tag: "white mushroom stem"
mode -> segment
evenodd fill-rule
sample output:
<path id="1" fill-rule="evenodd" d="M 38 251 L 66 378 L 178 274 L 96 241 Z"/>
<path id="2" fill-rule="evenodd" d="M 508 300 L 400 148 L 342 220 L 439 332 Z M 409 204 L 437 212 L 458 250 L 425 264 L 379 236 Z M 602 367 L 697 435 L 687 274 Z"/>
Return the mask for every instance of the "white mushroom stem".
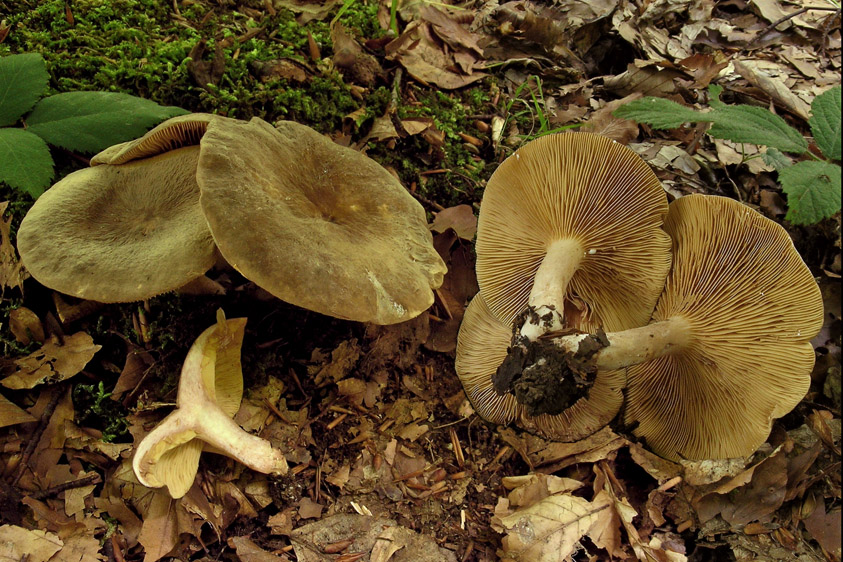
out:
<path id="1" fill-rule="evenodd" d="M 548 248 L 547 252 L 536 273 L 528 302 L 538 315 L 530 315 L 520 330 L 520 334 L 532 341 L 547 332 L 559 330 L 564 327 L 564 303 L 568 286 L 583 259 L 585 250 L 577 240 L 569 238 L 554 241 Z"/>
<path id="2" fill-rule="evenodd" d="M 692 336 L 689 323 L 680 315 L 665 320 L 652 323 L 646 326 L 605 334 L 609 344 L 586 360 L 584 367 L 600 371 L 620 369 L 649 361 L 685 347 L 691 340 Z M 568 353 L 578 355 L 580 344 L 590 334 L 578 334 L 552 338 L 551 342 Z"/>
<path id="3" fill-rule="evenodd" d="M 135 456 L 135 471 L 142 484 L 155 487 L 163 485 L 163 482 L 156 482 L 151 469 L 165 451 L 187 442 L 194 438 L 198 439 L 206 444 L 206 450 L 228 456 L 261 473 L 278 475 L 285 474 L 288 468 L 284 456 L 266 440 L 245 431 L 215 404 L 211 403 L 203 396 L 197 396 L 194 400 L 186 399 L 181 406 L 164 419 L 154 430 L 147 435 L 138 447 Z"/>

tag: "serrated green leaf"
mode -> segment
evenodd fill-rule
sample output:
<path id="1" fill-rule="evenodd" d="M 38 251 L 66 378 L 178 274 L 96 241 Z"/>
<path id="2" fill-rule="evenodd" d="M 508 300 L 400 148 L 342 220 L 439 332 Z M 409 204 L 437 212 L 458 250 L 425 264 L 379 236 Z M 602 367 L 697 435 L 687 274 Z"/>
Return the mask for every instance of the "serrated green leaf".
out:
<path id="1" fill-rule="evenodd" d="M 71 150 L 94 153 L 116 144 L 140 137 L 151 127 L 168 118 L 189 112 L 177 107 L 161 106 L 149 100 L 125 94 L 106 92 L 69 92 L 47 97 L 37 103 L 27 119 L 28 129 L 51 144 Z"/>
<path id="2" fill-rule="evenodd" d="M 676 128 L 687 122 L 710 121 L 708 113 L 701 113 L 666 99 L 654 97 L 646 97 L 625 104 L 613 112 L 613 116 L 648 124 L 656 129 L 665 129 Z"/>
<path id="3" fill-rule="evenodd" d="M 762 159 L 767 165 L 772 166 L 777 170 L 781 170 L 792 165 L 793 163 L 791 159 L 780 151 L 774 148 L 768 148 L 762 155 Z"/>
<path id="4" fill-rule="evenodd" d="M 809 122 L 815 141 L 825 157 L 835 160 L 841 160 L 841 86 L 838 85 L 815 97 L 812 106 L 812 115 Z"/>
<path id="5" fill-rule="evenodd" d="M 31 53 L 11 55 L 0 58 L 0 126 L 5 126 L 13 124 L 32 108 L 45 91 L 49 80 L 45 62 L 41 54 Z"/>
<path id="6" fill-rule="evenodd" d="M 788 125 L 782 118 L 763 108 L 745 105 L 737 105 L 731 106 L 725 105 L 708 113 L 712 118 L 713 123 L 708 132 L 711 136 L 735 142 L 756 144 L 778 149 L 780 151 L 800 154 L 805 152 L 808 146 L 807 142 L 798 131 Z"/>
<path id="7" fill-rule="evenodd" d="M 17 128 L 1 128 L 0 133 L 0 180 L 12 187 L 25 192 L 36 198 L 42 194 L 54 176 L 54 165 L 49 148 L 44 140 L 26 130 Z"/>
<path id="8" fill-rule="evenodd" d="M 814 224 L 840 210 L 841 206 L 841 167 L 831 163 L 816 161 L 803 161 L 779 171 L 779 180 L 787 197 L 789 210 L 785 218 L 796 224 Z"/>

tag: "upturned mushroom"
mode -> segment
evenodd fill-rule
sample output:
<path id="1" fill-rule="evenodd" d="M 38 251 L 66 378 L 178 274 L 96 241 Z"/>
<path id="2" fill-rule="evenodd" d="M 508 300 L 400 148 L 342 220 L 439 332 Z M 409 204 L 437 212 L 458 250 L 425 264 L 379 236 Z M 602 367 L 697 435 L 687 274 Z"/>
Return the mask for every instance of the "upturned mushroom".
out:
<path id="1" fill-rule="evenodd" d="M 716 196 L 690 195 L 672 202 L 664 228 L 673 239 L 674 264 L 650 324 L 629 330 L 593 335 L 570 335 L 530 344 L 545 348 L 535 356 L 561 349 L 585 372 L 629 367 L 625 419 L 656 453 L 671 459 L 706 459 L 748 456 L 767 438 L 773 420 L 792 410 L 807 392 L 815 355 L 810 341 L 822 327 L 823 305 L 819 288 L 782 227 L 736 201 Z"/>
<path id="2" fill-rule="evenodd" d="M 47 287 L 72 296 L 108 303 L 142 300 L 177 288 L 200 276 L 214 264 L 217 256 L 213 239 L 199 205 L 199 189 L 195 178 L 199 149 L 196 130 L 212 117 L 188 115 L 167 120 L 142 138 L 107 149 L 92 159 L 94 166 L 69 174 L 38 199 L 22 221 L 17 238 L 22 261 L 34 278 Z"/>
<path id="3" fill-rule="evenodd" d="M 603 326 L 616 331 L 646 324 L 660 293 L 670 265 L 670 240 L 661 227 L 668 207 L 665 193 L 649 166 L 631 150 L 606 137 L 587 133 L 569 133 L 544 136 L 525 145 L 502 163 L 489 180 L 480 208 L 476 246 L 478 283 L 490 311 L 503 323 L 510 323 L 523 312 L 516 335 L 533 340 L 546 331 L 567 326 L 590 331 Z"/>
<path id="4" fill-rule="evenodd" d="M 143 439 L 136 449 L 132 467 L 141 484 L 151 487 L 166 487 L 173 498 L 182 497 L 192 485 L 197 472 L 200 455 L 203 450 L 226 455 L 261 473 L 283 475 L 288 469 L 285 457 L 267 441 L 242 429 L 232 418 L 239 408 L 243 392 L 243 383 L 240 362 L 240 353 L 246 322 L 246 318 L 226 319 L 220 310 L 217 324 L 207 329 L 199 336 L 190 349 L 184 363 L 179 384 L 176 409 Z"/>
<path id="5" fill-rule="evenodd" d="M 500 393 L 494 388 L 493 379 L 498 367 L 506 356 L 513 326 L 502 323 L 490 312 L 481 294 L 477 294 L 467 307 L 458 337 L 455 368 L 467 396 L 478 415 L 489 422 L 505 425 L 512 423 L 548 438 L 568 442 L 579 440 L 602 428 L 614 418 L 623 403 L 622 389 L 626 381 L 624 371 L 599 371 L 593 381 L 578 381 L 572 376 L 542 391 L 550 394 L 542 403 L 561 405 L 563 411 L 556 413 L 534 413 L 524 404 L 534 401 L 517 395 L 531 391 L 529 377 L 524 377 L 517 383 L 513 393 Z M 588 388 L 586 397 L 579 387 Z"/>
<path id="6" fill-rule="evenodd" d="M 361 153 L 340 146 L 306 126 L 284 120 L 275 128 L 258 118 L 249 121 L 213 120 L 204 133 L 197 175 L 201 191 L 200 203 L 222 257 L 243 275 L 282 300 L 327 315 L 356 321 L 389 324 L 410 320 L 433 303 L 433 289 L 441 286 L 446 266 L 433 247 L 423 208 L 386 169 Z"/>

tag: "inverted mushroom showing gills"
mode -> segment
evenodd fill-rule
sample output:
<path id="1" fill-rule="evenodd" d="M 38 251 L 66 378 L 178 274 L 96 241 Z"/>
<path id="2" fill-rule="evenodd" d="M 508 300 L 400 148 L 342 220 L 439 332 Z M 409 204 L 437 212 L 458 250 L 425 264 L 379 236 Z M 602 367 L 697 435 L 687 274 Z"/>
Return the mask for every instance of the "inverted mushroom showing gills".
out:
<path id="1" fill-rule="evenodd" d="M 458 337 L 455 368 L 466 394 L 477 413 L 484 419 L 493 423 L 505 425 L 513 423 L 549 438 L 569 442 L 581 439 L 597 431 L 614 418 L 620 408 L 623 399 L 622 390 L 626 380 L 623 371 L 604 371 L 597 374 L 592 384 L 588 384 L 588 396 L 581 396 L 572 377 L 553 387 L 552 391 L 559 395 L 549 397 L 549 402 L 566 404 L 562 412 L 552 414 L 548 413 L 532 414 L 515 396 L 522 390 L 529 392 L 528 384 L 519 385 L 514 393 L 498 393 L 493 386 L 493 376 L 506 355 L 512 332 L 512 327 L 499 321 L 489 310 L 482 295 L 477 294 L 466 309 Z"/>
<path id="2" fill-rule="evenodd" d="M 365 155 L 336 144 L 310 128 L 293 122 L 279 122 L 276 128 L 257 118 L 247 123 L 228 120 L 212 120 L 203 138 L 197 176 L 201 191 L 200 203 L 223 258 L 243 275 L 282 300 L 327 315 L 356 321 L 389 324 L 410 320 L 433 303 L 433 289 L 440 286 L 447 267 L 434 249 L 423 209 L 390 173 Z"/>
<path id="3" fill-rule="evenodd" d="M 585 369 L 616 369 L 629 367 L 625 419 L 656 453 L 671 459 L 704 459 L 748 456 L 767 438 L 774 418 L 781 417 L 796 406 L 808 389 L 815 356 L 810 340 L 821 330 L 824 307 L 819 288 L 782 227 L 736 201 L 721 197 L 690 195 L 672 202 L 664 228 L 673 239 L 674 264 L 650 325 L 603 336 L 571 335 L 549 340 L 576 357 L 581 354 L 581 342 L 602 340 L 603 349 L 580 358 Z"/>
<path id="4" fill-rule="evenodd" d="M 667 198 L 659 182 L 646 163 L 631 150 L 606 137 L 587 133 L 569 133 L 545 136 L 526 144 L 501 164 L 490 179 L 484 193 L 478 220 L 476 268 L 480 289 L 491 312 L 502 322 L 508 323 L 527 310 L 519 333 L 532 341 L 547 330 L 568 326 L 591 331 L 601 326 L 617 331 L 645 324 L 650 317 L 670 266 L 670 240 L 661 228 L 667 209 Z"/>
<path id="5" fill-rule="evenodd" d="M 243 392 L 240 353 L 246 322 L 244 318 L 226 320 L 220 310 L 217 323 L 204 331 L 190 348 L 182 369 L 177 398 L 177 408 L 140 442 L 136 450 L 133 462 L 133 469 L 139 481 L 147 487 L 166 487 L 173 498 L 182 497 L 190 488 L 197 472 L 200 455 L 203 450 L 226 455 L 259 472 L 278 475 L 285 474 L 288 468 L 284 456 L 267 441 L 242 429 L 232 419 L 239 408 Z"/>
<path id="6" fill-rule="evenodd" d="M 200 276 L 215 264 L 216 252 L 211 234 L 199 205 L 199 190 L 195 176 L 199 152 L 199 146 L 185 146 L 119 165 L 98 165 L 69 174 L 40 197 L 23 219 L 18 234 L 18 248 L 24 265 L 34 278 L 47 287 L 72 296 L 108 303 L 142 300 L 177 288 Z"/>

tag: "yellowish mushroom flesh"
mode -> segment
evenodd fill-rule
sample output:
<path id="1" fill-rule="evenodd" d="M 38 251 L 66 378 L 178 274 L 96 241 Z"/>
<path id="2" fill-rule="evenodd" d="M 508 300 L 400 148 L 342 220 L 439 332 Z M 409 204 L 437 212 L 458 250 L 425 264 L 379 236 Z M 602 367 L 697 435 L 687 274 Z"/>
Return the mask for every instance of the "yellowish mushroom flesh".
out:
<path id="1" fill-rule="evenodd" d="M 219 313 L 217 324 L 204 331 L 190 349 L 182 370 L 176 409 L 145 437 L 137 447 L 133 461 L 133 469 L 139 481 L 149 487 L 166 487 L 173 498 L 182 497 L 191 487 L 198 469 L 199 458 L 203 449 L 228 456 L 259 472 L 273 474 L 286 474 L 287 466 L 284 456 L 267 441 L 240 428 L 232 419 L 239 407 L 243 392 L 240 353 L 246 322 L 245 318 L 227 320 Z"/>

